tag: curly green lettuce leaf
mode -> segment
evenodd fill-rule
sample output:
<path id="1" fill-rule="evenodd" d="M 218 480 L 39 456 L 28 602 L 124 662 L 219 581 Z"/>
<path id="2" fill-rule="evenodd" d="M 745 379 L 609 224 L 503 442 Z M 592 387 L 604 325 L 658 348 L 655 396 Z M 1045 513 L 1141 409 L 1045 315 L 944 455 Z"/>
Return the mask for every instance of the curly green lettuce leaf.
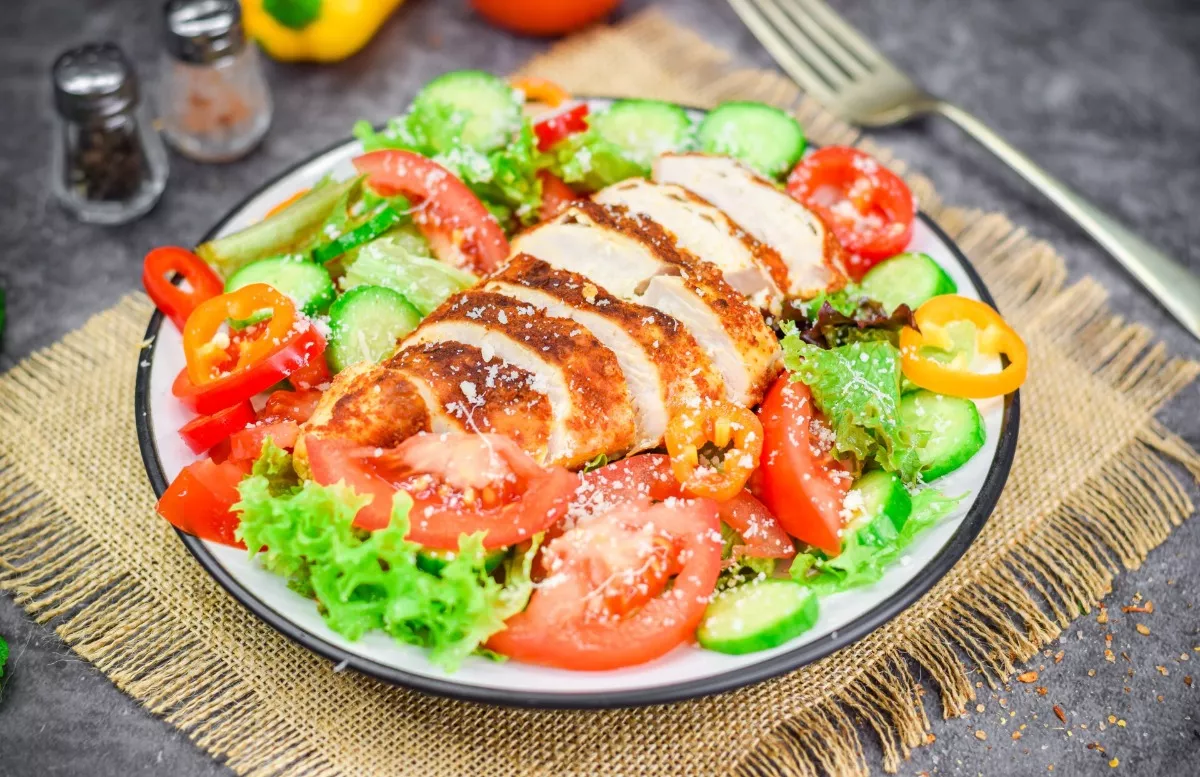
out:
<path id="1" fill-rule="evenodd" d="M 276 445 L 271 437 L 267 437 L 264 441 L 260 455 L 253 465 L 251 475 L 265 479 L 268 493 L 272 496 L 278 496 L 288 492 L 299 485 L 299 479 L 294 470 L 292 454 Z"/>
<path id="2" fill-rule="evenodd" d="M 360 496 L 343 483 L 325 487 L 309 480 L 281 491 L 270 477 L 283 468 L 278 458 L 239 484 L 241 521 L 238 534 L 266 569 L 286 577 L 292 590 L 317 601 L 320 612 L 331 629 L 352 640 L 374 630 L 382 630 L 400 642 L 429 648 L 431 661 L 451 671 L 490 636 L 504 627 L 504 618 L 522 609 L 529 598 L 531 555 L 511 570 L 513 584 L 503 585 L 487 572 L 481 534 L 461 538 L 458 553 L 436 572 L 425 571 L 416 563 L 420 546 L 405 540 L 412 501 L 401 491 L 395 499 L 389 526 L 371 533 L 353 526 L 354 515 L 371 498 Z"/>
<path id="3" fill-rule="evenodd" d="M 917 483 L 920 467 L 918 449 L 924 441 L 900 423 L 899 412 L 901 369 L 899 349 L 887 341 L 864 341 L 827 349 L 803 341 L 795 325 L 785 321 L 786 336 L 781 343 L 786 368 L 792 373 L 791 379 L 802 381 L 810 388 L 814 402 L 824 415 L 833 432 L 835 449 L 841 454 L 852 454 L 862 463 L 873 459 L 886 470 L 896 472 L 907 483 Z"/>
<path id="4" fill-rule="evenodd" d="M 354 126 L 354 133 L 368 151 L 383 149 L 407 150 L 426 156 L 452 172 L 467 185 L 502 224 L 530 224 L 536 221 L 542 197 L 541 184 L 537 176 L 539 161 L 536 139 L 529 120 L 525 118 L 504 147 L 490 150 L 475 147 L 463 140 L 463 115 L 432 106 L 424 110 L 417 110 L 391 120 L 383 130 L 377 131 L 369 122 L 361 121 Z"/>
<path id="5" fill-rule="evenodd" d="M 842 552 L 834 558 L 829 558 L 819 551 L 799 554 L 793 560 L 789 573 L 794 580 L 811 587 L 821 594 L 847 590 L 877 582 L 886 570 L 912 542 L 915 537 L 955 509 L 962 497 L 947 497 L 934 489 L 925 488 L 912 495 L 912 511 L 900 531 L 872 532 L 868 526 L 849 533 L 843 542 Z M 890 519 L 880 514 L 873 520 L 890 526 Z M 890 538 L 880 543 L 881 536 Z"/>
<path id="6" fill-rule="evenodd" d="M 542 155 L 540 164 L 565 182 L 585 191 L 595 191 L 628 178 L 649 176 L 649 169 L 629 158 L 622 148 L 590 129 L 563 139 Z"/>

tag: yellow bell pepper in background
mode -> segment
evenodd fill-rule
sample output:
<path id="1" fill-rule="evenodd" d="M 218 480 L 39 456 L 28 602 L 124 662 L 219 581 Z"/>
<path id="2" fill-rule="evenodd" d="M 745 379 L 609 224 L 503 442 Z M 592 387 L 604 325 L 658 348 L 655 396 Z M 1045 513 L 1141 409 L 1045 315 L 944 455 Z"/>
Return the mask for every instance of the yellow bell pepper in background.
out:
<path id="1" fill-rule="evenodd" d="M 403 0 L 243 0 L 243 20 L 248 36 L 258 41 L 267 54 L 276 60 L 332 62 L 344 59 L 359 51 L 373 36 Z"/>

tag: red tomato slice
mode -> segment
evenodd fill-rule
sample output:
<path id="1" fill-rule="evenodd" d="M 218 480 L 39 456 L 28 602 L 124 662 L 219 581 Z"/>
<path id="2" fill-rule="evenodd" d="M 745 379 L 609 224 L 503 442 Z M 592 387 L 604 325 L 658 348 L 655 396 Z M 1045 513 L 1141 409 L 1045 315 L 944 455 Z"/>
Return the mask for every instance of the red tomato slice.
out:
<path id="1" fill-rule="evenodd" d="M 789 176 L 787 185 L 789 194 L 819 215 L 830 227 L 838 239 L 851 255 L 846 264 L 856 281 L 874 264 L 904 251 L 911 239 L 916 208 L 912 193 L 903 180 L 865 153 L 849 147 L 831 146 L 819 149 L 801 160 Z"/>
<path id="2" fill-rule="evenodd" d="M 179 433 L 184 442 L 195 453 L 203 453 L 255 421 L 255 412 L 250 402 L 246 400 L 238 404 L 210 415 L 196 417 L 180 428 Z"/>
<path id="3" fill-rule="evenodd" d="M 408 539 L 426 547 L 451 550 L 457 549 L 461 535 L 485 532 L 484 547 L 490 549 L 515 545 L 546 529 L 563 518 L 578 484 L 578 477 L 561 467 L 542 469 L 509 438 L 491 434 L 422 434 L 410 438 L 396 448 L 385 450 L 352 446 L 342 441 L 313 439 L 306 443 L 309 466 L 317 483 L 327 484 L 344 480 L 359 493 L 373 494 L 373 501 L 356 515 L 355 524 L 370 531 L 385 527 L 390 520 L 392 496 L 401 489 L 413 498 Z"/>
<path id="4" fill-rule="evenodd" d="M 761 500 L 789 534 L 834 556 L 841 551 L 842 504 L 851 484 L 851 477 L 828 451 L 821 451 L 821 438 L 813 433 L 811 428 L 814 410 L 809 389 L 802 383 L 788 381 L 786 374 L 777 380 L 768 393 L 759 411 L 764 430 L 764 449 L 761 467 Z"/>
<path id="5" fill-rule="evenodd" d="M 325 357 L 323 353 L 314 356 L 309 363 L 293 372 L 288 379 L 293 386 L 300 390 L 321 390 L 328 387 L 333 378 Z"/>
<path id="6" fill-rule="evenodd" d="M 308 363 L 325 349 L 325 340 L 315 326 L 302 323 L 292 330 L 292 335 L 264 359 L 198 387 L 192 383 L 185 368 L 177 377 L 172 387 L 172 393 L 187 407 L 197 413 L 210 414 L 237 404 L 269 388 Z"/>
<path id="7" fill-rule="evenodd" d="M 371 188 L 383 196 L 403 195 L 415 204 L 414 220 L 429 240 L 439 258 L 479 274 L 488 274 L 507 260 L 510 250 L 508 242 L 500 225 L 469 188 L 453 174 L 433 161 L 412 152 L 397 150 L 380 150 L 363 155 L 353 160 L 356 170 L 368 176 L 367 181 Z"/>
<path id="8" fill-rule="evenodd" d="M 539 170 L 538 175 L 542 182 L 542 202 L 538 218 L 543 221 L 550 220 L 570 204 L 580 199 L 572 189 L 558 177 L 546 170 Z"/>
<path id="9" fill-rule="evenodd" d="M 239 522 L 239 517 L 231 508 L 240 499 L 236 486 L 249 471 L 247 466 L 228 461 L 220 464 L 207 458 L 184 467 L 156 504 L 156 511 L 178 529 L 201 539 L 222 543 L 244 549 L 245 545 L 235 538 L 234 532 Z"/>
<path id="10" fill-rule="evenodd" d="M 558 110 L 541 118 L 533 124 L 533 130 L 538 139 L 538 151 L 546 151 L 567 137 L 587 130 L 589 126 L 587 120 L 589 109 L 586 103 L 580 102 Z"/>
<path id="11" fill-rule="evenodd" d="M 307 421 L 315 411 L 323 392 L 312 390 L 304 390 L 294 391 L 278 390 L 269 395 L 262 410 L 258 415 L 258 420 L 264 422 L 273 422 L 286 420 L 301 424 Z"/>
<path id="12" fill-rule="evenodd" d="M 230 438 L 231 447 L 228 457 L 236 461 L 255 461 L 260 455 L 266 439 L 271 438 L 275 445 L 281 448 L 290 450 L 294 447 L 299 436 L 299 425 L 290 419 L 276 422 L 261 422 L 235 432 Z"/>
<path id="13" fill-rule="evenodd" d="M 193 253 L 179 247 L 160 247 L 149 252 L 144 260 L 142 281 L 147 293 L 156 306 L 182 331 L 188 317 L 196 307 L 207 300 L 222 294 L 224 285 L 219 276 L 201 259 Z M 173 284 L 168 276 L 175 273 L 181 275 L 187 286 Z"/>
<path id="14" fill-rule="evenodd" d="M 607 465 L 581 476 L 582 483 L 576 504 L 585 508 L 620 501 L 647 499 L 658 501 L 685 496 L 674 476 L 669 456 L 662 454 L 639 454 Z M 719 518 L 742 536 L 744 544 L 734 549 L 736 553 L 763 558 L 789 558 L 795 555 L 795 545 L 773 514 L 748 491 L 742 491 L 731 499 L 717 503 Z"/>
<path id="15" fill-rule="evenodd" d="M 535 591 L 526 610 L 507 621 L 507 628 L 490 638 L 487 647 L 517 660 L 575 670 L 605 670 L 636 665 L 662 656 L 692 637 L 715 587 L 721 566 L 721 543 L 716 505 L 709 500 L 675 500 L 655 504 L 643 499 L 614 505 L 609 511 L 582 521 L 548 544 L 549 576 Z"/>

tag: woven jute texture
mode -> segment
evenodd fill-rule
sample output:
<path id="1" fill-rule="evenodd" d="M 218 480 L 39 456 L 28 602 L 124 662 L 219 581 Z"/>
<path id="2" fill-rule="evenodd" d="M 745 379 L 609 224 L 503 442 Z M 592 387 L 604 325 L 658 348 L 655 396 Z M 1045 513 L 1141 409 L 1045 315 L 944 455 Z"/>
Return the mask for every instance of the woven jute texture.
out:
<path id="1" fill-rule="evenodd" d="M 1031 240 L 1004 217 L 943 206 L 925 179 L 908 177 L 924 208 L 953 236 L 986 280 L 1003 311 L 1025 337 L 1032 355 L 1016 462 L 996 511 L 966 556 L 919 602 L 862 641 L 794 674 L 717 697 L 665 707 L 597 712 L 509 710 L 428 697 L 343 671 L 291 643 L 247 613 L 199 568 L 154 508 L 139 455 L 133 421 L 134 372 L 150 305 L 136 294 L 0 378 L 0 585 L 128 693 L 242 774 L 526 777 L 530 775 L 791 775 L 867 773 L 859 735 L 872 729 L 883 744 L 884 768 L 892 771 L 929 729 L 916 674 L 933 681 L 946 715 L 960 713 L 975 695 L 968 674 L 996 684 L 1102 596 L 1120 568 L 1137 566 L 1193 510 L 1177 478 L 1200 475 L 1200 457 L 1154 421 L 1155 409 L 1197 375 L 1199 365 L 1170 358 L 1144 328 L 1125 324 L 1106 312 L 1104 290 L 1088 279 L 1066 287 L 1064 268 L 1051 247 Z M 581 93 L 652 96 L 701 105 L 732 98 L 764 100 L 793 109 L 816 142 L 860 143 L 858 135 L 773 73 L 733 70 L 719 51 L 653 13 L 568 41 L 526 67 Z M 888 153 L 861 143 L 887 161 Z"/>

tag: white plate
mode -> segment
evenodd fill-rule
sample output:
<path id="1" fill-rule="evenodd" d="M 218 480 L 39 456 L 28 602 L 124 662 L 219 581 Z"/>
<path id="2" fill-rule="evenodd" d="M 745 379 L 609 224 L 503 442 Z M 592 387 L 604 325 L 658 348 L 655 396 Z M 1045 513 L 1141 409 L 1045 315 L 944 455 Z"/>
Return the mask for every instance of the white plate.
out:
<path id="1" fill-rule="evenodd" d="M 772 677 L 816 660 L 863 637 L 910 605 L 955 563 L 981 529 L 1003 488 L 1015 449 L 1018 421 L 1018 397 L 979 402 L 988 433 L 985 446 L 968 464 L 937 483 L 944 494 L 966 494 L 958 510 L 918 537 L 900 560 L 874 585 L 822 598 L 819 622 L 809 631 L 777 649 L 741 656 L 723 655 L 688 645 L 643 666 L 603 672 L 578 672 L 470 657 L 458 671 L 449 674 L 429 662 L 424 649 L 399 644 L 380 632 L 352 642 L 327 628 L 312 602 L 289 590 L 281 577 L 266 572 L 243 551 L 179 535 L 201 564 L 239 601 L 282 633 L 324 656 L 380 678 L 433 693 L 500 704 L 584 708 L 663 703 L 727 690 Z M 136 396 L 139 440 L 151 483 L 159 495 L 182 467 L 196 459 L 175 432 L 191 416 L 170 393 L 171 382 L 184 366 L 179 332 L 156 313 L 146 335 L 153 342 L 141 353 Z M 330 173 L 340 178 L 354 174 L 349 160 L 362 151 L 357 141 L 348 141 L 312 157 L 258 190 L 221 220 L 206 239 L 232 233 L 261 219 L 272 206 Z M 955 245 L 923 215 L 917 221 L 910 250 L 928 253 L 954 278 L 962 295 L 991 302 L 982 282 Z M 596 100 L 594 109 L 608 101 Z"/>

